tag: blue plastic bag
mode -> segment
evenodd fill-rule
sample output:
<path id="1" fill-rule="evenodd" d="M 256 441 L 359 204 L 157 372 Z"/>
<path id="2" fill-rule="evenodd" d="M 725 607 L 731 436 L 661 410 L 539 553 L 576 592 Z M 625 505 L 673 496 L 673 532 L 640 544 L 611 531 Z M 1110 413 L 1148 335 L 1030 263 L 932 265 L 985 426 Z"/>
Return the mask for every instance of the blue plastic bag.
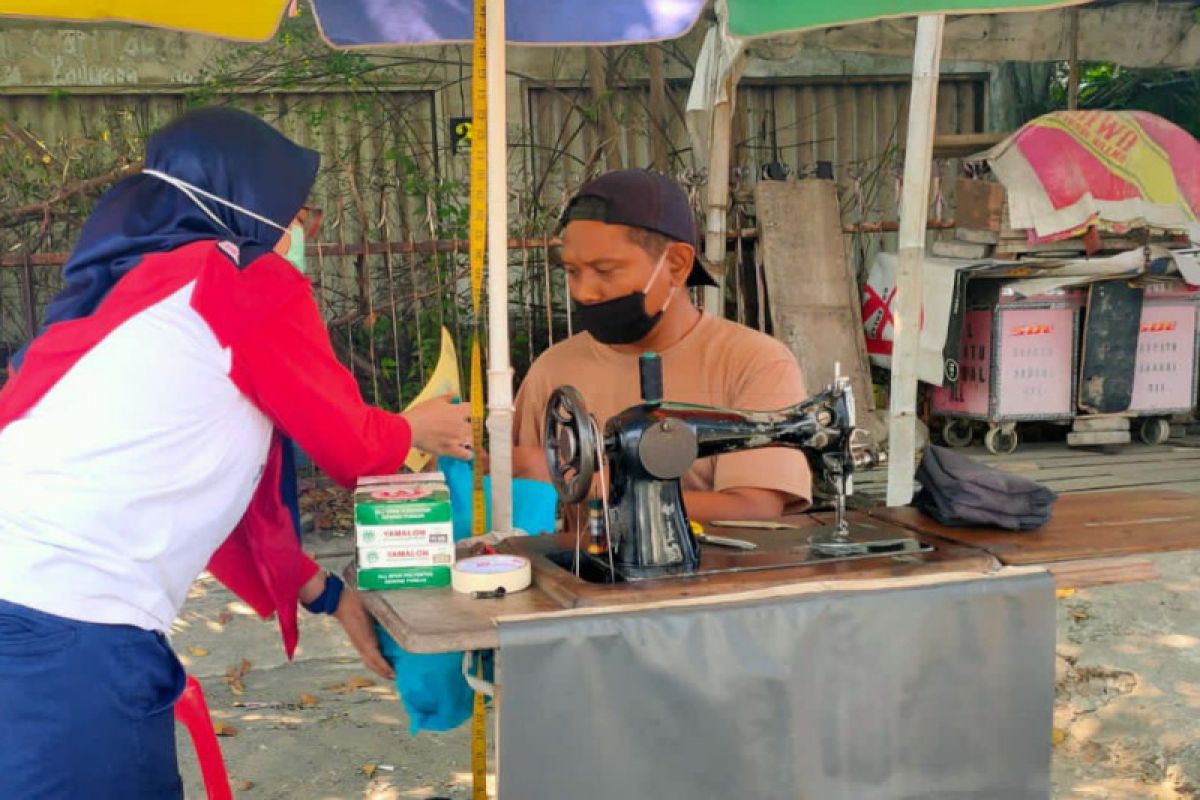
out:
<path id="1" fill-rule="evenodd" d="M 382 652 L 396 671 L 395 685 L 410 719 L 410 733 L 415 734 L 422 730 L 441 732 L 452 730 L 467 721 L 472 713 L 473 693 L 462 674 L 463 653 L 415 654 L 404 650 L 381 628 L 376 625 Z M 532 535 L 551 532 L 555 525 L 557 495 L 552 485 L 538 481 L 513 479 L 513 526 Z M 455 541 L 468 538 L 472 530 L 472 462 L 443 457 L 438 459 L 438 466 L 445 476 L 450 493 Z M 484 487 L 489 530 L 491 519 L 491 480 L 485 476 Z M 490 680 L 491 650 L 475 654 L 484 661 L 485 680 Z"/>
<path id="2" fill-rule="evenodd" d="M 552 485 L 544 482 L 517 478 L 512 481 L 513 526 L 531 535 L 553 532 L 556 521 L 557 493 Z M 472 462 L 442 456 L 438 461 L 439 470 L 444 474 L 450 491 L 455 541 L 467 538 L 472 534 Z M 484 489 L 487 519 L 485 528 L 491 531 L 491 476 L 484 476 Z"/>

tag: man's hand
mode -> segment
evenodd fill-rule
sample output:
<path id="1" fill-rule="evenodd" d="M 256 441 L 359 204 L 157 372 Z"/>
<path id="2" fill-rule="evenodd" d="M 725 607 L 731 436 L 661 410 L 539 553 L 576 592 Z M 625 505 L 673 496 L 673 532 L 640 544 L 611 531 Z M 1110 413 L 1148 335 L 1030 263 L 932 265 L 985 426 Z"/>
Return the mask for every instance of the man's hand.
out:
<path id="1" fill-rule="evenodd" d="M 395 676 L 394 670 L 381 653 L 377 636 L 370 616 L 363 606 L 358 591 L 347 584 L 343 589 L 338 606 L 333 615 L 342 626 L 366 667 L 385 679 L 392 680 Z"/>
<path id="2" fill-rule="evenodd" d="M 470 406 L 465 403 L 451 403 L 451 395 L 445 395 L 410 408 L 403 415 L 411 427 L 414 446 L 431 454 L 449 456 L 470 461 L 472 434 L 470 424 Z"/>

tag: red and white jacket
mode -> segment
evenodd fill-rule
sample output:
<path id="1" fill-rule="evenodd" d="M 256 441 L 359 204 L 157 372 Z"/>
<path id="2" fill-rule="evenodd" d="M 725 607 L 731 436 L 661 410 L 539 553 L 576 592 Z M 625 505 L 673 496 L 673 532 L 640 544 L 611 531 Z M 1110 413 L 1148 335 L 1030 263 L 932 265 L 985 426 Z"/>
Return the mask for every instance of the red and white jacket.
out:
<path id="1" fill-rule="evenodd" d="M 411 432 L 404 418 L 365 404 L 351 374 L 337 361 L 307 280 L 283 258 L 269 253 L 240 270 L 231 258 L 232 244 L 206 241 L 148 257 L 122 277 L 91 316 L 55 324 L 31 344 L 22 367 L 0 391 L 0 598 L 69 618 L 168 631 L 198 573 L 205 567 L 263 617 L 277 614 L 289 658 L 297 642 L 297 591 L 319 568 L 302 550 L 280 493 L 281 449 L 276 429 L 289 435 L 337 483 L 351 487 L 359 476 L 398 471 L 410 449 Z"/>

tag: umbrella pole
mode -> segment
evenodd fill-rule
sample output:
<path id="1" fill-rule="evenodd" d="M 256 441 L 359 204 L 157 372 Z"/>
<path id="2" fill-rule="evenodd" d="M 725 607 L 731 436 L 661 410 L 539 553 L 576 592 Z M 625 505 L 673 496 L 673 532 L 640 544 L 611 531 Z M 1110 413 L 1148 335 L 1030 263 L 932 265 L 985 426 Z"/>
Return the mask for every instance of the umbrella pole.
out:
<path id="1" fill-rule="evenodd" d="M 913 63 L 912 82 L 900 210 L 898 265 L 896 281 L 896 304 L 889 412 L 889 457 L 887 495 L 887 506 L 907 505 L 911 501 L 916 458 L 917 379 L 926 224 L 931 171 L 944 15 L 923 15 L 918 18 Z"/>
<path id="2" fill-rule="evenodd" d="M 712 110 L 712 132 L 710 140 L 704 252 L 707 261 L 715 268 L 718 287 L 703 287 L 703 306 L 705 311 L 717 317 L 724 317 L 723 298 L 726 284 L 727 212 L 729 199 L 733 94 L 736 90 L 736 73 L 730 80 L 730 96 L 728 102 L 718 102 Z"/>
<path id="3" fill-rule="evenodd" d="M 486 0 L 486 51 L 487 125 L 486 140 L 487 162 L 487 209 L 488 385 L 488 420 L 490 465 L 492 484 L 492 531 L 512 531 L 512 431 L 513 409 L 512 373 L 509 354 L 508 277 L 507 131 L 506 126 L 506 33 L 504 0 Z"/>

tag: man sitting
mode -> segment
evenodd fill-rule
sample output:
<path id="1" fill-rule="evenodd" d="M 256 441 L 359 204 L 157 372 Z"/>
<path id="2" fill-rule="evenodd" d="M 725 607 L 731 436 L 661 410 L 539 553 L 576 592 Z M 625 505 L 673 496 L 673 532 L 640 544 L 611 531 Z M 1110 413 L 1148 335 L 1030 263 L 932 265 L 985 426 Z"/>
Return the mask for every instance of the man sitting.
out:
<path id="1" fill-rule="evenodd" d="M 642 170 L 621 170 L 600 176 L 583 187 L 564 211 L 562 260 L 575 309 L 573 319 L 579 333 L 547 350 L 534 361 L 516 397 L 514 469 L 519 476 L 546 479 L 548 473 L 542 448 L 543 415 L 551 393 L 562 384 L 577 388 L 602 429 L 610 416 L 640 402 L 638 360 L 641 353 L 654 352 L 661 356 L 665 400 L 748 410 L 777 410 L 806 398 L 800 367 L 785 345 L 762 333 L 704 313 L 693 304 L 686 286 L 716 285 L 696 256 L 696 223 L 684 192 L 666 176 Z M 688 516 L 695 520 L 771 518 L 806 507 L 811 502 L 811 478 L 805 456 L 798 449 L 770 448 L 698 459 L 683 481 Z"/>

